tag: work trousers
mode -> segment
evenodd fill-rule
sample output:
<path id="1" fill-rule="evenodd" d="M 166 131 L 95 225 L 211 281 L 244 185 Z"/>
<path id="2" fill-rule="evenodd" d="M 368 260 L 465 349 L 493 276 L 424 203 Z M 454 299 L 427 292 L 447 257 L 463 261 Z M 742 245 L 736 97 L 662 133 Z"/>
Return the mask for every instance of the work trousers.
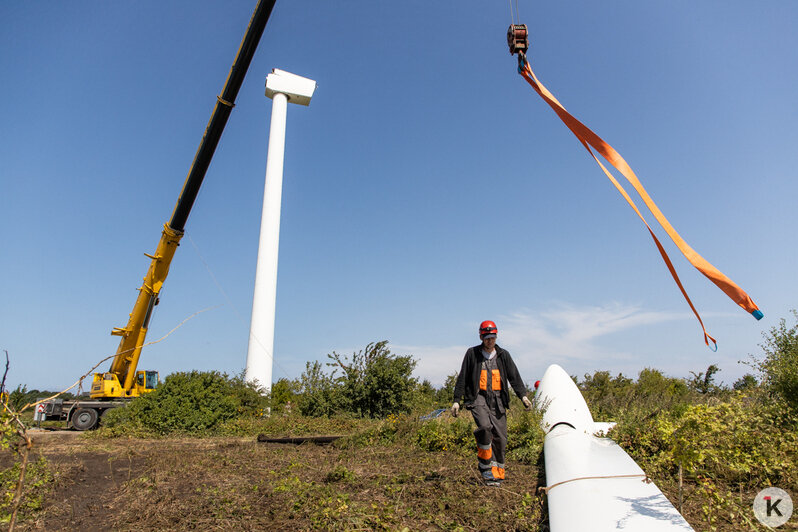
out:
<path id="1" fill-rule="evenodd" d="M 504 406 L 500 397 L 492 392 L 482 393 L 478 395 L 471 408 L 471 412 L 478 428 L 474 431 L 478 452 L 477 451 L 480 473 L 485 481 L 502 481 L 505 476 L 505 467 L 504 463 L 507 440 L 507 423 Z"/>

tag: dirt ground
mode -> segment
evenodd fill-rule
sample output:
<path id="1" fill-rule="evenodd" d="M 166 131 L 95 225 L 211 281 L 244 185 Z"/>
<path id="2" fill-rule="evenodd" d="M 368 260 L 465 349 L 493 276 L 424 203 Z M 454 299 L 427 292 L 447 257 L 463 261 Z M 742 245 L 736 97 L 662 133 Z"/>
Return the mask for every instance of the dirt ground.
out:
<path id="1" fill-rule="evenodd" d="M 539 469 L 530 465 L 508 464 L 508 481 L 500 488 L 483 487 L 472 461 L 447 453 L 423 453 L 412 448 L 376 446 L 351 450 L 333 445 L 258 443 L 255 438 L 226 438 L 145 440 L 129 439 L 100 440 L 72 432 L 54 432 L 34 435 L 34 450 L 46 458 L 55 473 L 54 485 L 41 512 L 19 523 L 21 530 L 278 530 L 546 530 L 542 499 L 535 497 Z"/>
<path id="2" fill-rule="evenodd" d="M 407 444 L 350 448 L 340 442 L 332 445 L 259 443 L 255 437 L 237 438 L 101 439 L 74 431 L 34 433 L 34 456 L 43 455 L 54 473 L 53 485 L 46 496 L 42 510 L 31 516 L 23 516 L 18 530 L 81 530 L 85 531 L 128 530 L 414 530 L 461 530 L 548 531 L 545 496 L 537 494 L 537 487 L 546 485 L 542 467 L 508 462 L 508 479 L 501 488 L 487 488 L 481 483 L 473 460 L 455 453 L 428 453 Z M 690 486 L 686 489 L 683 513 L 696 530 L 709 530 L 702 509 L 702 501 Z M 759 529 L 720 519 L 714 530 Z M 676 485 L 657 483 L 671 501 L 679 500 Z M 740 494 L 741 499 L 752 499 L 754 494 Z"/>

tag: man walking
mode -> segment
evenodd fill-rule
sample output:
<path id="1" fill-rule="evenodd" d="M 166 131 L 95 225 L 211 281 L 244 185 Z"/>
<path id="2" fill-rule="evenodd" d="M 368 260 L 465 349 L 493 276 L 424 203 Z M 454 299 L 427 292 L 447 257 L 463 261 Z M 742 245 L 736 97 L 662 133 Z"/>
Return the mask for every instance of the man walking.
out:
<path id="1" fill-rule="evenodd" d="M 513 390 L 522 401 L 527 409 L 531 409 L 531 402 L 526 396 L 527 390 L 508 351 L 496 345 L 497 327 L 493 321 L 483 321 L 479 328 L 481 344 L 468 349 L 464 357 L 454 390 L 454 402 L 451 408 L 452 415 L 457 416 L 460 409 L 460 401 L 464 399 L 464 407 L 471 411 L 477 427 L 474 433 L 478 449 L 477 453 L 480 471 L 485 484 L 491 486 L 499 486 L 505 477 L 505 453 L 507 441 L 507 426 L 506 411 L 509 406 L 510 397 L 507 388 L 508 381 Z"/>

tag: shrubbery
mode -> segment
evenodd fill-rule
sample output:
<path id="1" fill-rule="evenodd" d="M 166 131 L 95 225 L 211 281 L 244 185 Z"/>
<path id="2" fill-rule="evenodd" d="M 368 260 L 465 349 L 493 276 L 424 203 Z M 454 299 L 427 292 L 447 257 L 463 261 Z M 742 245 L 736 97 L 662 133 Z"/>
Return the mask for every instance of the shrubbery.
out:
<path id="1" fill-rule="evenodd" d="M 793 314 L 796 319 L 796 325 L 788 328 L 785 320 L 781 319 L 779 325 L 772 328 L 765 336 L 765 342 L 762 347 L 766 357 L 761 361 L 754 358 L 754 366 L 760 371 L 764 383 L 773 394 L 789 404 L 794 408 L 798 408 L 798 312 L 792 310 Z"/>
<path id="2" fill-rule="evenodd" d="M 125 408 L 112 409 L 103 416 L 103 426 L 112 434 L 139 430 L 162 435 L 173 433 L 203 434 L 217 432 L 224 422 L 234 418 L 261 415 L 266 400 L 253 385 L 246 383 L 241 376 L 233 378 L 215 371 L 209 372 L 192 371 L 170 374 L 156 390 L 134 400 Z"/>
<path id="3" fill-rule="evenodd" d="M 757 395 L 750 396 L 738 392 L 725 401 L 714 404 L 692 404 L 682 413 L 666 412 L 634 424 L 622 422 L 612 432 L 613 436 L 638 460 L 664 474 L 677 472 L 679 465 L 691 477 L 709 477 L 739 486 L 754 486 L 769 482 L 789 485 L 798 482 L 798 415 L 784 406 Z"/>
<path id="4" fill-rule="evenodd" d="M 663 489 L 673 489 L 680 470 L 692 488 L 692 497 L 701 501 L 710 530 L 718 518 L 734 524 L 750 521 L 750 502 L 743 497 L 768 485 L 777 485 L 789 490 L 798 490 L 798 325 L 788 328 L 784 320 L 765 335 L 764 358 L 749 363 L 759 374 L 743 376 L 729 388 L 715 381 L 719 369 L 714 364 L 686 379 L 668 377 L 656 369 L 644 368 L 635 379 L 598 370 L 577 383 L 596 421 L 616 421 L 618 426 L 609 433 Z M 354 447 L 405 444 L 427 452 L 452 452 L 473 458 L 475 448 L 471 416 L 466 412 L 455 420 L 448 415 L 422 422 L 420 415 L 451 404 L 456 374 L 450 375 L 441 389 L 411 377 L 416 361 L 411 357 L 392 354 L 383 340 L 347 357 L 332 352 L 328 363 L 310 362 L 299 380 L 279 379 L 267 398 L 240 377 L 231 378 L 213 371 L 170 374 L 157 390 L 107 414 L 103 420 L 104 434 L 207 434 L 250 435 L 262 432 L 278 435 L 336 434 L 349 435 L 335 444 Z M 508 459 L 530 463 L 540 461 L 544 434 L 539 428 L 541 412 L 526 412 L 515 397 L 508 414 Z M 21 387 L 10 395 L 21 401 L 29 394 Z M 272 409 L 272 417 L 260 416 L 268 404 Z M 342 469 L 339 481 L 348 478 Z"/>
<path id="5" fill-rule="evenodd" d="M 41 457 L 26 464 L 25 479 L 25 487 L 23 491 L 18 510 L 22 516 L 27 516 L 41 508 L 48 485 L 53 480 L 53 476 L 49 469 L 45 457 Z M 0 469 L 0 523 L 9 523 L 11 517 L 13 502 L 20 476 L 21 461 L 14 461 L 11 466 Z"/>
<path id="6" fill-rule="evenodd" d="M 723 522 L 735 527 L 751 524 L 750 497 L 765 486 L 778 486 L 790 490 L 798 489 L 798 356 L 798 327 L 788 328 L 782 319 L 780 325 L 765 333 L 764 360 L 753 357 L 752 366 L 759 371 L 759 379 L 749 374 L 736 381 L 731 389 L 715 384 L 714 377 L 718 370 L 714 365 L 675 386 L 664 386 L 670 379 L 650 379 L 647 393 L 636 394 L 633 389 L 642 385 L 643 373 L 637 383 L 608 388 L 613 399 L 596 399 L 606 416 L 603 420 L 616 420 L 619 425 L 609 433 L 659 483 L 675 485 L 680 474 L 692 485 L 709 530 Z M 623 398 L 636 399 L 625 404 Z"/>
<path id="7" fill-rule="evenodd" d="M 392 354 L 387 346 L 387 340 L 369 344 L 365 349 L 353 354 L 350 358 L 334 352 L 327 357 L 332 361 L 327 364 L 333 370 L 328 374 L 319 362 L 308 363 L 300 381 L 299 411 L 304 415 L 319 416 L 346 413 L 364 417 L 384 417 L 388 415 L 410 411 L 417 380 L 411 376 L 417 362 L 410 356 L 400 356 Z"/>
<path id="8" fill-rule="evenodd" d="M 476 446 L 473 433 L 475 426 L 470 414 L 467 410 L 455 419 L 447 412 L 436 418 L 424 420 L 417 415 L 390 416 L 374 423 L 338 442 L 338 446 L 361 448 L 379 445 L 410 444 L 426 452 L 452 452 L 473 458 L 476 452 Z M 536 410 L 526 411 L 520 401 L 513 396 L 508 414 L 508 440 L 507 455 L 509 459 L 527 463 L 535 463 L 539 461 L 543 446 L 543 432 L 539 429 L 542 413 Z"/>
<path id="9" fill-rule="evenodd" d="M 460 417 L 454 420 L 444 418 L 426 421 L 420 424 L 414 432 L 413 442 L 423 450 L 428 452 L 445 451 L 475 452 L 476 445 L 474 441 L 472 421 L 469 416 Z"/>
<path id="10" fill-rule="evenodd" d="M 274 412 L 292 409 L 296 402 L 300 387 L 299 381 L 295 379 L 291 380 L 285 378 L 281 378 L 273 384 L 270 393 L 270 407 Z"/>
<path id="11" fill-rule="evenodd" d="M 635 418 L 666 410 L 677 410 L 685 408 L 691 401 L 698 399 L 698 394 L 692 392 L 684 380 L 665 376 L 660 370 L 645 368 L 640 372 L 636 381 L 622 375 L 611 378 L 608 371 L 597 371 L 592 375 L 585 375 L 585 380 L 578 384 L 595 421 L 617 421 L 621 418 Z"/>
<path id="12" fill-rule="evenodd" d="M 433 386 L 421 386 L 411 375 L 416 363 L 410 356 L 393 355 L 384 341 L 369 344 L 365 349 L 348 357 L 334 353 L 329 355 L 331 371 L 326 371 L 320 362 L 308 363 L 300 380 L 280 379 L 266 395 L 239 376 L 232 378 L 218 372 L 182 372 L 169 375 L 156 390 L 134 400 L 125 408 L 108 410 L 102 419 L 103 435 L 134 434 L 138 435 L 179 433 L 192 434 L 240 434 L 258 432 L 267 424 L 261 416 L 270 408 L 275 415 L 294 416 L 289 406 L 295 403 L 300 414 L 311 417 L 350 416 L 368 418 L 381 418 L 391 414 L 407 413 L 422 395 L 424 404 L 438 393 Z"/>
<path id="13" fill-rule="evenodd" d="M 540 427 L 542 420 L 542 411 L 535 409 L 526 412 L 518 400 L 516 405 L 512 405 L 508 417 L 508 437 L 507 456 L 511 459 L 527 463 L 535 463 L 539 460 L 543 450 L 544 434 Z M 516 403 L 515 397 L 512 402 Z"/>
<path id="14" fill-rule="evenodd" d="M 6 396 L 0 397 L 0 468 L 0 523 L 8 524 L 10 530 L 18 518 L 27 516 L 41 508 L 48 486 L 53 476 L 43 455 L 33 459 L 29 453 L 31 443 L 17 412 L 8 402 L 14 396 L 14 392 Z M 18 488 L 21 481 L 23 489 L 18 493 Z M 26 398 L 16 397 L 20 402 Z M 14 391 L 20 393 L 21 387 Z"/>
<path id="15" fill-rule="evenodd" d="M 693 488 L 708 528 L 713 530 L 720 521 L 739 529 L 745 524 L 751 525 L 750 500 L 760 489 L 769 486 L 779 486 L 790 491 L 798 488 L 798 413 L 783 402 L 772 400 L 764 389 L 756 389 L 751 392 L 737 392 L 724 399 L 687 405 L 683 410 L 658 411 L 656 415 L 622 418 L 610 434 L 661 487 L 677 485 L 677 479 L 682 475 Z"/>

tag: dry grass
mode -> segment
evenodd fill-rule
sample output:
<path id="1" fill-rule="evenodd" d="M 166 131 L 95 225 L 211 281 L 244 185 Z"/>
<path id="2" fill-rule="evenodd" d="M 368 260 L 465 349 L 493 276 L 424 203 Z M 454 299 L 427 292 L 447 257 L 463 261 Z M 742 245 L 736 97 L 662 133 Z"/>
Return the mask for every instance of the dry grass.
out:
<path id="1" fill-rule="evenodd" d="M 175 438 L 153 439 L 120 438 L 106 439 L 73 433 L 56 433 L 37 440 L 33 450 L 45 456 L 56 478 L 43 507 L 35 516 L 23 517 L 19 530 L 73 530 L 94 531 L 117 530 L 414 530 L 547 530 L 545 498 L 536 495 L 537 487 L 545 484 L 543 472 L 534 465 L 508 462 L 508 481 L 499 489 L 482 486 L 472 457 L 457 451 L 426 452 L 406 441 L 357 447 L 350 442 L 327 446 L 258 443 L 254 437 Z M 685 488 L 683 514 L 696 530 L 710 530 L 705 515 L 707 500 L 690 482 Z M 654 479 L 672 503 L 678 501 L 678 486 L 671 478 Z M 714 524 L 719 531 L 741 531 L 740 524 L 722 519 Z M 755 493 L 731 493 L 743 508 L 748 506 Z M 792 522 L 783 529 L 796 530 Z"/>
<path id="2" fill-rule="evenodd" d="M 500 489 L 483 487 L 470 460 L 450 453 L 423 453 L 407 445 L 377 446 L 356 449 L 306 444 L 298 446 L 256 443 L 253 438 L 226 438 L 105 441 L 91 449 L 81 448 L 86 440 L 80 437 L 40 448 L 56 471 L 56 485 L 42 511 L 35 519 L 23 523 L 22 529 L 46 530 L 404 530 L 539 530 L 543 521 L 542 500 L 535 497 L 539 471 L 533 465 L 509 464 L 509 480 Z"/>

